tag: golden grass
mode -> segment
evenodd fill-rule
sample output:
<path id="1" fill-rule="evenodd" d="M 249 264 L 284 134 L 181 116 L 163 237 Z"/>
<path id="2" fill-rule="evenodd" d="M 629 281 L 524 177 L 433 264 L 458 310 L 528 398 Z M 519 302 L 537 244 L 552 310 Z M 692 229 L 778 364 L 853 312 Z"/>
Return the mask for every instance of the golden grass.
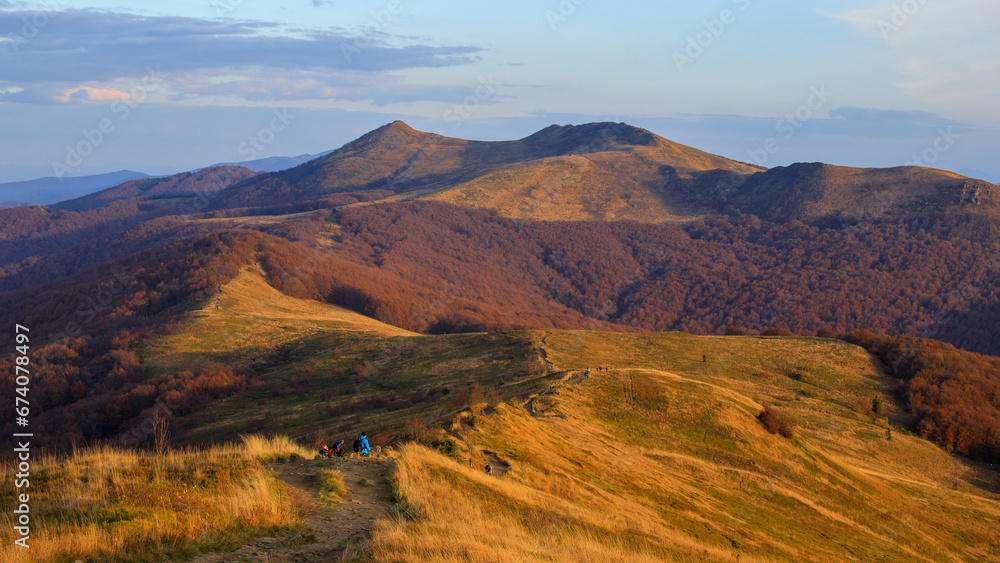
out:
<path id="1" fill-rule="evenodd" d="M 612 152 L 546 158 L 526 163 L 512 164 L 459 185 L 419 198 L 446 202 L 468 207 L 495 209 L 504 216 L 536 220 L 631 220 L 653 223 L 691 221 L 704 214 L 705 210 L 684 209 L 680 204 L 665 202 L 667 194 L 663 186 L 664 180 L 660 171 L 661 163 L 644 159 L 637 149 L 626 153 Z M 412 199 L 412 195 L 406 194 L 396 199 Z"/>
<path id="2" fill-rule="evenodd" d="M 1000 481 L 995 472 L 964 462 L 899 429 L 890 442 L 872 417 L 856 409 L 850 400 L 886 390 L 868 355 L 851 345 L 815 339 L 696 338 L 684 335 L 618 335 L 553 331 L 547 339 L 548 356 L 562 369 L 614 364 L 615 371 L 595 372 L 578 387 L 564 387 L 548 397 L 546 413 L 566 417 L 533 419 L 519 406 L 503 405 L 490 415 L 476 414 L 473 423 L 451 427 L 475 451 L 460 454 L 477 460 L 478 449 L 491 449 L 512 465 L 502 480 L 420 446 L 406 446 L 398 463 L 397 490 L 414 518 L 381 522 L 373 541 L 375 561 L 736 561 L 831 561 L 862 560 L 899 561 L 1000 560 L 1000 538 L 994 533 L 1000 521 Z M 798 425 L 793 440 L 768 434 L 755 418 L 764 404 L 779 404 Z M 808 387 L 811 396 L 797 394 Z"/>
<path id="3" fill-rule="evenodd" d="M 228 365 L 239 365 L 251 360 L 257 354 L 306 336 L 322 333 L 337 333 L 349 338 L 412 336 L 417 334 L 375 320 L 346 309 L 312 300 L 287 296 L 270 286 L 257 269 L 248 269 L 222 288 L 217 309 L 214 297 L 193 314 L 182 330 L 153 340 L 144 350 L 145 363 L 157 371 L 191 370 L 211 361 L 223 362 Z"/>
<path id="4" fill-rule="evenodd" d="M 221 446 L 207 450 L 173 451 L 161 456 L 105 447 L 77 451 L 70 458 L 41 457 L 33 460 L 30 498 L 32 519 L 30 549 L 13 546 L 12 495 L 2 496 L 3 513 L 0 517 L 0 562 L 54 561 L 143 561 L 190 555 L 201 550 L 231 548 L 253 535 L 288 532 L 302 525 L 294 509 L 286 486 L 272 477 L 261 461 L 311 454 L 286 438 L 247 437 L 241 443 Z M 11 464 L 0 465 L 0 479 L 11 483 L 15 471 Z"/>
<path id="5" fill-rule="evenodd" d="M 328 507 L 335 507 L 344 495 L 346 491 L 342 473 L 338 470 L 331 470 L 323 469 L 319 471 L 319 497 Z"/>
<path id="6" fill-rule="evenodd" d="M 584 494 L 586 502 L 576 503 L 567 500 L 557 478 L 533 475 L 532 485 L 491 477 L 421 446 L 412 444 L 404 447 L 396 469 L 397 489 L 418 517 L 416 521 L 401 519 L 380 522 L 374 536 L 371 556 L 377 561 L 503 562 L 531 560 L 560 561 L 695 561 L 694 553 L 721 553 L 657 524 L 652 510 L 641 510 L 637 513 L 609 510 L 610 499 L 601 495 Z M 687 547 L 692 556 L 671 556 L 657 543 L 662 540 Z"/>

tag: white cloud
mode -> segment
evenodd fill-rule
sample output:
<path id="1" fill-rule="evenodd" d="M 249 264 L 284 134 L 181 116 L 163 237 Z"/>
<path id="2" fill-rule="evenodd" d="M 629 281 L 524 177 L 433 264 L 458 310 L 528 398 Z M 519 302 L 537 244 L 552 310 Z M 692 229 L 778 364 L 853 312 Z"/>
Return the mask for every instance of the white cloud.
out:
<path id="1" fill-rule="evenodd" d="M 871 42 L 872 59 L 900 76 L 893 82 L 903 95 L 938 111 L 969 120 L 982 120 L 1000 124 L 1000 110 L 995 102 L 1000 95 L 1000 64 L 996 57 L 1000 50 L 1000 35 L 995 32 L 995 23 L 1000 17 L 1000 4 L 994 0 L 900 0 L 888 1 L 882 0 L 874 7 L 857 8 L 826 15 L 849 24 L 855 32 Z"/>
<path id="2" fill-rule="evenodd" d="M 0 75 L 3 83 L 25 88 L 19 96 L 0 95 L 0 102 L 59 103 L 108 100 L 130 90 L 152 62 L 170 76 L 164 89 L 174 101 L 199 99 L 209 105 L 216 96 L 230 101 L 241 97 L 248 102 L 338 98 L 346 100 L 367 100 L 376 105 L 431 100 L 441 102 L 451 100 L 461 89 L 445 85 L 406 85 L 401 77 L 410 69 L 456 66 L 479 61 L 480 47 L 433 45 L 387 35 L 377 30 L 360 37 L 341 29 L 283 31 L 271 22 L 221 21 L 182 17 L 149 17 L 123 13 L 71 10 L 47 15 L 44 33 L 18 39 L 14 56 L 0 56 Z M 0 32 L 17 29 L 23 13 L 0 11 Z"/>

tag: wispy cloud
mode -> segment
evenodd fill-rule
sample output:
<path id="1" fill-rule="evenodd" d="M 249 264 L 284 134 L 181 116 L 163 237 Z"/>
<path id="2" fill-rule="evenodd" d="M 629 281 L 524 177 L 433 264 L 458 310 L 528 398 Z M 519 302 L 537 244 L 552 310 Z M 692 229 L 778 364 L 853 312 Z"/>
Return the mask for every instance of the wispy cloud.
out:
<path id="1" fill-rule="evenodd" d="M 0 56 L 0 86 L 15 86 L 23 89 L 18 96 L 3 94 L 0 101 L 66 102 L 80 99 L 101 100 L 109 96 L 104 91 L 127 86 L 128 79 L 143 75 L 148 65 L 160 65 L 171 74 L 171 94 L 177 99 L 216 95 L 237 96 L 265 99 L 340 96 L 350 100 L 369 99 L 379 102 L 450 99 L 449 88 L 402 85 L 398 73 L 407 69 L 448 67 L 476 62 L 483 49 L 475 46 L 443 46 L 417 43 L 383 34 L 365 37 L 364 49 L 356 50 L 356 37 L 344 29 L 289 29 L 273 23 L 253 21 L 218 21 L 180 17 L 150 17 L 132 14 L 71 10 L 49 14 L 46 28 L 28 40 L 17 43 L 16 53 Z M 0 36 L 15 36 L 26 12 L 0 12 Z"/>
<path id="2" fill-rule="evenodd" d="M 897 0 L 880 0 L 874 3 L 866 2 L 864 6 L 825 15 L 849 24 L 856 34 L 872 42 L 872 57 L 899 75 L 894 85 L 906 95 L 929 105 L 962 107 L 967 118 L 986 110 L 995 110 L 995 101 L 1000 94 L 1000 60 L 995 56 L 1000 50 L 1000 36 L 995 31 L 995 23 L 1000 14 L 1000 4 L 993 0 L 962 0 L 915 2 L 904 2 Z"/>

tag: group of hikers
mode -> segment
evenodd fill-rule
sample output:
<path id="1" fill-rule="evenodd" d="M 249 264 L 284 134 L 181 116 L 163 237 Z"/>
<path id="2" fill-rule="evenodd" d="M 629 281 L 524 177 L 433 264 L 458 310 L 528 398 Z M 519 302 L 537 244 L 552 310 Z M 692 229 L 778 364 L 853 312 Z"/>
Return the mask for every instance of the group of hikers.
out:
<path id="1" fill-rule="evenodd" d="M 344 449 L 344 441 L 340 440 L 334 444 L 332 451 L 325 443 L 319 450 L 320 455 L 324 457 L 334 457 L 332 456 L 342 457 Z M 353 445 L 354 452 L 360 455 L 369 455 L 370 445 L 365 432 L 355 439 Z"/>

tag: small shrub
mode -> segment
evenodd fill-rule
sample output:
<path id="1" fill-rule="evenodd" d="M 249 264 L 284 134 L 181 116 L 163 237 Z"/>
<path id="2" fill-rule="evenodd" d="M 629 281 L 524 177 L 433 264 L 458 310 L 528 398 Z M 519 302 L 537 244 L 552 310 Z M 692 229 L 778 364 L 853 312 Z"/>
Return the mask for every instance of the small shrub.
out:
<path id="1" fill-rule="evenodd" d="M 794 435 L 794 427 L 790 420 L 780 411 L 774 407 L 770 406 L 765 406 L 764 410 L 758 415 L 758 419 L 769 433 L 774 434 L 779 434 L 785 438 L 792 438 Z"/>
<path id="2" fill-rule="evenodd" d="M 460 449 L 457 442 L 451 437 L 447 435 L 433 445 L 444 455 L 457 459 L 459 458 Z"/>
<path id="3" fill-rule="evenodd" d="M 346 491 L 342 474 L 339 470 L 320 470 L 319 477 L 319 498 L 326 504 L 331 507 L 335 507 L 342 498 Z"/>

